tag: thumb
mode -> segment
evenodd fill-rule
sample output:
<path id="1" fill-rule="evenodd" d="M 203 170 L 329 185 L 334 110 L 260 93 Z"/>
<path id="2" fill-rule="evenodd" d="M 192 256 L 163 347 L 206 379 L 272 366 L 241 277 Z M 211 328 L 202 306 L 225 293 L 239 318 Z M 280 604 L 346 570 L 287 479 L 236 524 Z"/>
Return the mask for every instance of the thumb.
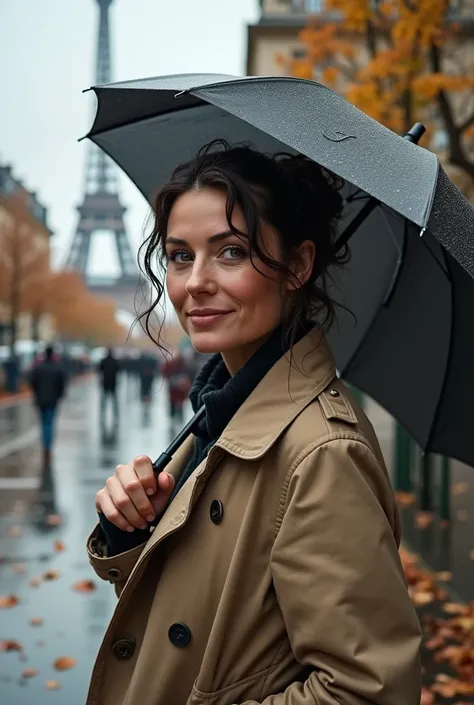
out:
<path id="1" fill-rule="evenodd" d="M 173 476 L 165 472 L 161 472 L 157 477 L 157 482 L 158 488 L 154 495 L 150 496 L 149 499 L 157 516 L 163 511 L 167 504 L 175 485 L 175 481 Z"/>

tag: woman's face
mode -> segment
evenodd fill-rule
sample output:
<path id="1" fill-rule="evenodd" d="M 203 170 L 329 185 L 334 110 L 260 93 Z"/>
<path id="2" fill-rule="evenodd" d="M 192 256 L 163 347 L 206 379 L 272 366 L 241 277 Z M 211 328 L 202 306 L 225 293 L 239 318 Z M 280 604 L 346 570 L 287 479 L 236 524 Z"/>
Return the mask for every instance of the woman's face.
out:
<path id="1" fill-rule="evenodd" d="M 282 293 L 281 278 L 253 255 L 254 262 L 262 274 L 251 264 L 248 242 L 230 231 L 226 216 L 226 194 L 218 190 L 206 188 L 185 193 L 178 198 L 170 213 L 165 244 L 167 263 L 166 283 L 169 296 L 183 328 L 189 336 L 193 346 L 197 351 L 205 353 L 221 352 L 232 374 L 245 362 L 279 323 L 282 311 Z M 280 260 L 280 248 L 277 233 L 268 225 L 262 222 L 260 248 L 273 259 Z M 236 207 L 232 215 L 232 224 L 243 233 L 247 232 L 246 222 L 240 209 Z"/>

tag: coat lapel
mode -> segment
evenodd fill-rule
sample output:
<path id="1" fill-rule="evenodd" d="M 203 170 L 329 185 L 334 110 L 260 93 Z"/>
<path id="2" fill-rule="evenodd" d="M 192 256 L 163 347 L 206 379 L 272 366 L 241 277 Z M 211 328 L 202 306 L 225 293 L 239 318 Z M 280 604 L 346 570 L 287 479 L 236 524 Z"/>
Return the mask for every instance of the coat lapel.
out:
<path id="1" fill-rule="evenodd" d="M 271 447 L 281 434 L 303 409 L 317 397 L 329 385 L 336 375 L 334 360 L 328 345 L 315 329 L 302 338 L 293 348 L 293 356 L 286 354 L 272 367 L 249 397 L 242 405 L 224 430 L 216 445 L 239 457 L 253 460 L 263 456 Z"/>

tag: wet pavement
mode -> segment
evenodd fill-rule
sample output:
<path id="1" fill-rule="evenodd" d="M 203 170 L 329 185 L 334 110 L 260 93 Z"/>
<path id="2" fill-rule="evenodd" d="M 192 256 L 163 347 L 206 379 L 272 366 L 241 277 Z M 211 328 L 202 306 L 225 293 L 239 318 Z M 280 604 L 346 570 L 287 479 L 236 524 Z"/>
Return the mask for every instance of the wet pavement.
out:
<path id="1" fill-rule="evenodd" d="M 156 387 L 149 422 L 144 424 L 137 390 L 123 380 L 121 391 L 121 413 L 116 440 L 101 438 L 98 409 L 99 401 L 95 380 L 89 379 L 72 385 L 61 410 L 52 472 L 40 477 L 41 460 L 35 428 L 36 418 L 29 401 L 16 405 L 15 409 L 0 408 L 1 448 L 13 440 L 16 422 L 24 443 L 0 459 L 0 596 L 13 596 L 19 600 L 18 605 L 0 610 L 0 641 L 20 642 L 21 651 L 15 643 L 9 645 L 13 650 L 0 654 L 0 702 L 4 705 L 49 705 L 53 702 L 83 705 L 96 652 L 115 605 L 116 598 L 110 585 L 98 580 L 89 565 L 84 548 L 85 538 L 95 523 L 94 496 L 119 462 L 127 462 L 142 452 L 156 457 L 167 444 L 170 434 L 166 411 L 164 390 Z M 67 671 L 57 671 L 52 664 L 57 658 L 71 658 L 78 662 Z M 78 592 L 73 589 L 76 582 L 93 579 L 96 589 L 90 592 Z M 38 673 L 32 677 L 21 677 L 25 669 L 34 669 Z M 30 619 L 43 621 L 38 625 L 31 625 Z M 56 514 L 62 519 L 57 526 Z"/>
<path id="2" fill-rule="evenodd" d="M 83 705 L 95 656 L 117 600 L 110 584 L 98 580 L 89 565 L 84 548 L 85 538 L 95 523 L 94 496 L 117 463 L 130 461 L 135 455 L 145 453 L 154 458 L 164 449 L 172 434 L 167 417 L 165 391 L 156 386 L 150 419 L 145 423 L 138 397 L 138 387 L 123 378 L 120 393 L 121 413 L 116 437 L 102 438 L 99 421 L 99 397 L 95 379 L 91 377 L 72 384 L 60 413 L 52 472 L 42 475 L 36 415 L 29 401 L 22 401 L 9 408 L 0 404 L 0 595 L 16 598 L 19 604 L 0 610 L 0 642 L 5 641 L 11 650 L 0 654 L 0 702 L 4 705 L 48 705 L 53 702 Z M 470 468 L 454 463 L 452 469 L 453 486 L 464 486 L 463 492 L 453 494 L 453 520 L 449 526 L 442 526 L 436 517 L 421 530 L 415 506 L 402 510 L 404 533 L 409 549 L 421 554 L 425 562 L 435 570 L 452 571 L 453 575 L 446 587 L 453 602 L 470 601 L 474 596 L 474 562 L 470 556 L 474 543 L 474 517 L 468 512 L 474 500 Z M 393 426 L 391 419 L 374 404 L 368 403 L 367 411 L 374 424 L 390 468 Z M 73 668 L 59 672 L 53 665 L 56 659 L 74 659 Z M 94 581 L 95 590 L 79 592 L 74 589 L 78 581 Z M 431 680 L 438 668 L 425 651 L 426 672 Z M 36 675 L 23 677 L 25 670 Z"/>

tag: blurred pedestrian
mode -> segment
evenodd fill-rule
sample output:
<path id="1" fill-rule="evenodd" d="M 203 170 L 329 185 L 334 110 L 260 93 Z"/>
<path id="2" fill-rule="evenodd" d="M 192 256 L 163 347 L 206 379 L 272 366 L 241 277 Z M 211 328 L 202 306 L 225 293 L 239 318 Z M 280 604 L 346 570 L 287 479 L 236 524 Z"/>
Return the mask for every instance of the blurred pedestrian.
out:
<path id="1" fill-rule="evenodd" d="M 192 380 L 186 361 L 179 350 L 175 350 L 171 358 L 166 361 L 163 366 L 162 371 L 163 378 L 166 380 L 168 397 L 168 412 L 173 427 L 176 424 L 181 425 L 183 422 L 183 416 L 184 404 L 188 397 L 191 388 Z"/>
<path id="2" fill-rule="evenodd" d="M 153 383 L 158 373 L 158 362 L 153 355 L 142 353 L 138 361 L 138 373 L 140 381 L 140 398 L 142 406 L 144 424 L 149 422 L 150 416 L 150 409 L 152 398 L 152 393 Z"/>
<path id="3" fill-rule="evenodd" d="M 59 403 L 65 393 L 67 377 L 63 366 L 54 351 L 50 344 L 46 349 L 43 359 L 37 362 L 31 372 L 29 380 L 33 394 L 35 406 L 38 410 L 42 431 L 43 463 L 44 467 L 50 466 L 51 460 L 51 453 L 54 436 L 56 414 Z"/>
<path id="4" fill-rule="evenodd" d="M 120 365 L 112 349 L 108 349 L 106 356 L 99 362 L 99 370 L 101 389 L 101 405 L 100 409 L 101 419 L 101 426 L 104 431 L 106 427 L 106 422 L 107 406 L 110 401 L 113 413 L 113 425 L 115 429 L 118 425 L 119 415 L 119 406 L 117 388 L 117 384 L 120 371 Z"/>

